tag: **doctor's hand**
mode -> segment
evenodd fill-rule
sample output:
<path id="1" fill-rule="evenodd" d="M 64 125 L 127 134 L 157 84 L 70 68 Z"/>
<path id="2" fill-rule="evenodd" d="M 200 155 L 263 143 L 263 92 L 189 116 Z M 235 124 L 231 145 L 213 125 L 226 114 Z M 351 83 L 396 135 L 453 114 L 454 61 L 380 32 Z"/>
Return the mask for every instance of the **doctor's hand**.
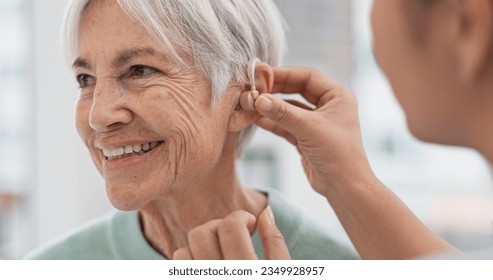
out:
<path id="1" fill-rule="evenodd" d="M 251 214 L 241 210 L 232 213 L 224 218 L 210 221 L 191 230 L 188 235 L 189 246 L 177 250 L 173 255 L 173 259 L 178 260 L 218 260 L 222 259 L 229 260 L 252 260 L 257 258 L 252 242 L 251 235 L 255 227 L 256 218 Z M 282 235 L 275 225 L 275 221 L 270 207 L 268 207 L 260 214 L 257 225 L 258 233 L 262 244 L 264 255 L 266 259 L 276 260 L 291 259 Z"/>
<path id="2" fill-rule="evenodd" d="M 326 197 L 361 257 L 365 259 L 403 259 L 414 258 L 428 254 L 450 251 L 455 249 L 430 231 L 375 175 L 371 169 L 363 147 L 358 116 L 356 96 L 335 83 L 322 73 L 312 69 L 296 67 L 289 68 L 274 68 L 274 86 L 272 92 L 286 94 L 299 93 L 315 108 L 311 108 L 298 102 L 287 102 L 269 94 L 263 94 L 255 100 L 255 108 L 263 116 L 256 121 L 259 126 L 284 138 L 296 146 L 301 156 L 304 169 L 313 188 Z"/>
<path id="3" fill-rule="evenodd" d="M 255 124 L 278 135 L 295 145 L 302 158 L 303 167 L 312 186 L 316 191 L 326 196 L 329 188 L 335 188 L 350 182 L 346 180 L 375 180 L 363 147 L 358 116 L 356 96 L 335 83 L 324 74 L 313 69 L 300 67 L 274 67 L 274 80 L 273 93 L 294 94 L 298 93 L 311 104 L 312 108 L 296 101 L 285 101 L 275 96 L 268 94 L 262 94 L 255 102 L 255 108 L 262 115 Z"/>

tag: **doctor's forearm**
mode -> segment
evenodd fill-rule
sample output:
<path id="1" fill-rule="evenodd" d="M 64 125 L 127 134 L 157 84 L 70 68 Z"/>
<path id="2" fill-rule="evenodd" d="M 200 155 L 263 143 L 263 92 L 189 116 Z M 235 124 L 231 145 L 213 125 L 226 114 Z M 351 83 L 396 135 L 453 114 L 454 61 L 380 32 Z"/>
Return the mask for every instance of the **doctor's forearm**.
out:
<path id="1" fill-rule="evenodd" d="M 440 238 L 425 226 L 395 195 L 376 178 L 356 181 L 354 177 L 337 187 L 333 187 L 327 190 L 326 196 L 362 259 L 404 259 L 415 258 L 435 253 L 456 250 L 452 246 Z"/>

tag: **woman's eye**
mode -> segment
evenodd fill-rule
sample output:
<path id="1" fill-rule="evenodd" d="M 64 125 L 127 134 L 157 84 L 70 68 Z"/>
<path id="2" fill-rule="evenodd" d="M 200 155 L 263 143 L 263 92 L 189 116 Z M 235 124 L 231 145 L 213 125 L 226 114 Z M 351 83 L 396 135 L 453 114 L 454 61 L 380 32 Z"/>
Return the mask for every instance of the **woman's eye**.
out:
<path id="1" fill-rule="evenodd" d="M 83 88 L 94 85 L 95 83 L 95 78 L 89 75 L 85 74 L 81 74 L 77 76 L 76 79 L 81 89 L 82 88 Z"/>
<path id="2" fill-rule="evenodd" d="M 152 75 L 158 72 L 158 70 L 152 67 L 141 65 L 135 65 L 130 68 L 130 71 L 131 77 L 136 78 L 144 78 L 150 75 Z"/>

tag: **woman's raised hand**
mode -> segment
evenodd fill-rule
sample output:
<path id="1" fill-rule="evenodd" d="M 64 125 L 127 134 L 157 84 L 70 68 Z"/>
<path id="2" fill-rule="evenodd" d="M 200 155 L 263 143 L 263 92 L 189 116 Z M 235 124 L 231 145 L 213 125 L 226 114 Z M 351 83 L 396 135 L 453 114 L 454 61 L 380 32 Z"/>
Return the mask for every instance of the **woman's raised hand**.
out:
<path id="1" fill-rule="evenodd" d="M 189 245 L 178 250 L 173 254 L 173 259 L 178 260 L 190 260 L 194 259 L 207 260 L 217 260 L 221 259 L 230 260 L 252 260 L 257 258 L 252 242 L 251 235 L 255 227 L 256 217 L 245 211 L 240 210 L 232 213 L 223 219 L 217 219 L 208 222 L 191 230 L 188 236 Z M 290 259 L 289 253 L 281 233 L 276 227 L 274 218 L 271 208 L 268 207 L 260 214 L 257 225 L 258 232 L 262 245 L 265 258 L 275 260 Z"/>

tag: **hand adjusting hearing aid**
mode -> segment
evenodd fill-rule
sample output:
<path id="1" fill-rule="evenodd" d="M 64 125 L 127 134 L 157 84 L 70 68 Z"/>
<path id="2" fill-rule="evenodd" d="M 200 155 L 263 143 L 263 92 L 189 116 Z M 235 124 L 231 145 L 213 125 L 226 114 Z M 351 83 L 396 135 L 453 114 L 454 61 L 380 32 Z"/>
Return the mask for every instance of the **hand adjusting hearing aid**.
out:
<path id="1" fill-rule="evenodd" d="M 261 61 L 257 58 L 254 58 L 250 60 L 248 64 L 247 73 L 250 85 L 250 89 L 249 91 L 245 91 L 240 94 L 240 105 L 243 110 L 248 111 L 253 111 L 255 108 L 255 100 L 259 97 L 259 93 L 256 89 L 255 82 L 255 65 Z"/>

